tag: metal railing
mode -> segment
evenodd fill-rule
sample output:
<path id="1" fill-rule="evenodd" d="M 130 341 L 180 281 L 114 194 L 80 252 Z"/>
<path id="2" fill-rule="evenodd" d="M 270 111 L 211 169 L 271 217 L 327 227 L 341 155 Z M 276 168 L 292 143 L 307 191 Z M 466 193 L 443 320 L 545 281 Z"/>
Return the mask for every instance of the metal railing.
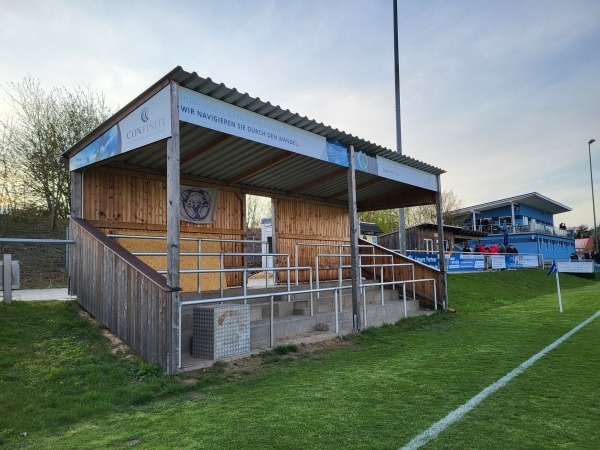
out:
<path id="1" fill-rule="evenodd" d="M 241 239 L 206 238 L 180 237 L 179 241 L 197 242 L 198 246 L 198 250 L 197 254 L 198 258 L 198 266 L 200 269 L 202 262 L 202 256 L 206 256 L 206 252 L 202 252 L 202 242 L 214 242 L 236 244 L 253 244 L 268 245 L 268 241 Z M 107 236 L 111 238 L 137 239 L 166 240 L 166 236 L 135 235 L 119 234 L 108 234 Z M 267 254 L 250 252 L 242 256 L 270 256 Z M 198 292 L 201 292 L 202 287 L 201 282 L 201 277 L 198 277 Z M 241 255 L 232 255 L 236 257 Z M 191 255 L 183 255 L 187 257 Z M 289 258 L 288 260 L 288 267 L 289 265 Z M 231 255 L 228 252 L 227 255 Z"/>
<path id="2" fill-rule="evenodd" d="M 350 253 L 342 253 L 342 249 L 351 247 L 351 244 L 336 244 L 316 243 L 312 243 L 300 242 L 295 244 L 294 249 L 294 262 L 297 267 L 299 264 L 299 247 L 303 246 L 306 247 L 322 247 L 337 248 L 338 250 L 336 254 L 343 256 L 350 256 Z M 375 255 L 375 248 L 370 245 L 366 245 L 362 244 L 357 246 L 360 248 L 368 248 L 372 249 L 373 255 Z M 296 286 L 299 283 L 298 278 L 298 274 L 296 271 Z M 342 260 L 340 256 L 339 264 L 342 265 Z"/>
<path id="3" fill-rule="evenodd" d="M 275 295 L 282 296 L 286 296 L 317 293 L 324 292 L 334 292 L 333 298 L 335 329 L 335 333 L 339 334 L 340 330 L 339 323 L 339 315 L 342 311 L 341 298 L 341 291 L 353 288 L 349 285 L 326 288 L 321 288 L 302 290 L 273 293 L 265 293 L 248 295 L 225 297 L 217 299 L 204 299 L 183 301 L 179 302 L 178 309 L 178 322 L 180 327 L 178 349 L 179 360 L 178 367 L 182 367 L 182 312 L 184 307 L 198 305 L 214 303 L 241 302 L 256 299 L 269 298 L 270 311 L 269 324 L 269 343 L 270 347 L 274 347 L 275 342 L 274 329 L 274 301 Z M 402 285 L 403 299 L 403 306 L 404 318 L 408 317 L 406 287 L 406 283 L 432 282 L 434 295 L 434 308 L 437 312 L 437 298 L 436 279 L 425 279 L 374 283 L 370 284 L 360 284 L 362 295 L 363 326 L 367 326 L 367 314 L 366 287 L 389 286 L 393 286 Z M 315 314 L 311 305 L 311 317 Z"/>
<path id="4" fill-rule="evenodd" d="M 243 281 L 242 285 L 243 295 L 247 295 L 247 284 L 248 278 L 247 274 L 250 272 L 267 272 L 262 268 L 249 268 L 244 267 L 240 268 L 232 268 L 210 269 L 180 269 L 178 274 L 193 274 L 216 273 L 235 273 L 242 272 Z M 309 286 L 312 290 L 312 266 L 301 266 L 299 267 L 285 267 L 269 268 L 268 272 L 284 271 L 299 270 L 309 270 Z M 290 277 L 288 275 L 287 284 L 287 288 L 289 292 L 291 289 Z M 222 284 L 220 285 L 220 294 L 223 298 L 224 292 Z M 158 270 L 158 274 L 166 274 L 167 270 Z M 268 288 L 268 281 L 266 281 L 266 288 Z"/>

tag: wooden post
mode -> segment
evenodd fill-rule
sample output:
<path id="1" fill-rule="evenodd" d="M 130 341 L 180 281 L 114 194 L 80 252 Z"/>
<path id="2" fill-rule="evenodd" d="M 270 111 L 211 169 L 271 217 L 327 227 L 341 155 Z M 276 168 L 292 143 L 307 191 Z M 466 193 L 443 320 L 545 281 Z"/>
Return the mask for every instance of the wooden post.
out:
<path id="1" fill-rule="evenodd" d="M 352 293 L 353 327 L 353 331 L 357 332 L 361 330 L 361 317 L 359 304 L 361 275 L 360 270 L 360 258 L 358 244 L 359 223 L 358 218 L 356 196 L 356 187 L 354 161 L 354 145 L 348 147 L 349 164 L 348 175 L 348 189 L 350 237 L 351 257 L 351 271 Z"/>
<path id="2" fill-rule="evenodd" d="M 441 276 L 441 285 L 440 287 L 443 306 L 444 310 L 448 308 L 447 293 L 446 267 L 445 261 L 444 242 L 443 219 L 442 195 L 440 175 L 436 175 L 437 182 L 436 205 L 438 234 L 439 264 L 439 268 Z"/>
<path id="3" fill-rule="evenodd" d="M 74 171 L 70 173 L 71 181 L 71 217 L 76 218 L 83 218 L 83 198 L 82 187 L 83 175 L 81 171 Z"/>
<path id="4" fill-rule="evenodd" d="M 180 266 L 180 148 L 179 121 L 179 84 L 173 81 L 170 83 L 171 101 L 171 136 L 167 141 L 167 283 L 172 288 L 169 312 L 171 328 L 168 332 L 170 336 L 169 347 L 169 352 L 167 356 L 167 373 L 171 375 L 178 372 L 179 350 L 179 290 L 180 278 L 179 274 Z"/>
<path id="5" fill-rule="evenodd" d="M 12 303 L 12 258 L 11 254 L 3 254 L 3 293 L 4 303 L 8 305 Z"/>

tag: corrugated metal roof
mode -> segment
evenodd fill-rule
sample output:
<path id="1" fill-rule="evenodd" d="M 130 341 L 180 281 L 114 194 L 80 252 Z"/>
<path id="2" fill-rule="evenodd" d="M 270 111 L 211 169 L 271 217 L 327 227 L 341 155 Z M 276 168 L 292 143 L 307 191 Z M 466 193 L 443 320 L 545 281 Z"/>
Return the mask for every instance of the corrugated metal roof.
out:
<path id="1" fill-rule="evenodd" d="M 184 122 L 180 122 L 180 162 L 182 182 L 209 183 L 237 188 L 250 193 L 297 198 L 307 200 L 347 205 L 348 199 L 347 168 L 325 161 Z M 71 157 L 97 137 L 128 115 L 171 81 L 176 81 L 182 86 L 228 103 L 347 145 L 354 145 L 357 151 L 362 151 L 372 156 L 380 156 L 431 175 L 441 175 L 443 170 L 409 157 L 400 155 L 385 148 L 325 125 L 231 88 L 177 67 L 65 153 L 65 157 Z M 433 203 L 435 198 L 434 192 L 364 172 L 356 171 L 357 203 L 359 210 L 394 208 Z M 136 170 L 145 170 L 160 174 L 166 174 L 165 140 L 121 154 L 96 164 Z"/>
<path id="2" fill-rule="evenodd" d="M 325 137 L 330 140 L 334 140 L 346 145 L 354 145 L 356 149 L 372 155 L 378 155 L 413 168 L 437 175 L 445 173 L 445 171 L 431 165 L 407 156 L 399 154 L 381 146 L 362 139 L 345 132 L 317 122 L 306 117 L 263 101 L 259 97 L 254 98 L 246 93 L 241 93 L 234 88 L 229 88 L 223 84 L 214 82 L 211 78 L 202 78 L 195 72 L 190 73 L 185 71 L 180 66 L 169 73 L 169 77 L 177 82 L 182 86 L 225 102 L 279 121 Z"/>

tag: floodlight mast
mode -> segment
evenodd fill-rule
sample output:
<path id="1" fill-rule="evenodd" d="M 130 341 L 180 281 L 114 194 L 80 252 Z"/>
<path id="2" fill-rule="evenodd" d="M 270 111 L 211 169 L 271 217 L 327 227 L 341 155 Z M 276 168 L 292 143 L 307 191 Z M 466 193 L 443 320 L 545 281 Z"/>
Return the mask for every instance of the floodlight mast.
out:
<path id="1" fill-rule="evenodd" d="M 591 188 L 592 196 L 593 218 L 594 228 L 595 246 L 595 250 L 596 254 L 599 250 L 598 237 L 598 232 L 596 220 L 595 204 L 594 193 L 594 188 L 592 168 L 591 149 L 591 144 L 595 142 L 595 138 L 588 141 L 588 148 L 589 158 L 590 170 Z"/>
<path id="2" fill-rule="evenodd" d="M 395 96 L 396 118 L 396 149 L 397 153 L 402 154 L 401 124 L 400 111 L 400 93 L 399 70 L 399 59 L 398 36 L 398 15 L 397 0 L 393 0 L 394 29 L 394 62 L 395 84 Z M 399 208 L 398 213 L 398 223 L 399 227 L 398 234 L 398 249 L 401 254 L 406 254 L 406 234 L 405 213 L 404 208 Z"/>

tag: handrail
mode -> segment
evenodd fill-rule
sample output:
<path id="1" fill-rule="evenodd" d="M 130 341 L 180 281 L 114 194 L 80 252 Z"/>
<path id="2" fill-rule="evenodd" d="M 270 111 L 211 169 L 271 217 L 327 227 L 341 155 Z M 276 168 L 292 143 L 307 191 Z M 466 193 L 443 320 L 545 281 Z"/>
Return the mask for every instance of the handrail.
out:
<path id="1" fill-rule="evenodd" d="M 286 257 L 286 266 L 284 269 L 288 271 L 288 283 L 289 285 L 290 273 L 290 255 L 283 253 L 263 253 L 241 252 L 222 253 L 216 252 L 179 252 L 180 256 L 220 256 L 219 267 L 220 269 L 224 269 L 224 258 L 234 256 L 258 256 L 256 255 L 271 256 Z M 133 255 L 138 256 L 145 256 L 149 257 L 160 256 L 166 256 L 167 252 L 132 252 Z M 221 275 L 219 279 L 221 293 L 223 290 L 223 276 Z M 201 285 L 200 281 L 201 277 L 199 275 L 198 288 L 198 292 L 201 292 Z M 272 267 L 267 269 L 263 269 L 262 271 L 274 271 Z M 200 257 L 199 262 L 200 264 Z"/>
<path id="2" fill-rule="evenodd" d="M 181 291 L 180 287 L 172 287 L 167 284 L 167 279 L 156 272 L 157 271 L 148 265 L 111 239 L 84 219 L 76 218 L 71 217 L 71 221 L 78 225 L 89 234 L 91 235 L 108 249 L 117 255 L 126 262 L 137 270 L 142 273 L 151 281 L 162 289 L 168 292 Z"/>
<path id="3" fill-rule="evenodd" d="M 299 260 L 298 248 L 299 246 L 316 247 L 336 247 L 339 249 L 338 253 L 342 253 L 341 250 L 343 248 L 349 248 L 352 246 L 349 244 L 339 244 L 317 243 L 301 242 L 297 242 L 294 247 L 294 262 L 297 267 L 299 264 L 298 258 Z M 373 249 L 373 255 L 374 253 L 374 247 L 371 245 L 359 244 L 358 247 L 361 248 L 369 248 Z M 298 272 L 296 272 L 296 285 L 300 284 L 299 283 L 298 278 Z M 346 255 L 345 253 L 342 255 Z M 347 254 L 350 255 L 350 253 Z M 340 262 L 341 265 L 341 259 Z"/>
<path id="4" fill-rule="evenodd" d="M 202 299 L 196 300 L 180 301 L 178 307 L 178 318 L 180 325 L 182 322 L 182 310 L 184 306 L 188 306 L 220 302 L 220 303 L 238 301 L 244 301 L 248 299 L 270 298 L 270 347 L 274 347 L 274 299 L 275 295 L 272 293 L 264 293 L 242 296 L 234 296 L 216 299 Z M 281 292 L 276 295 L 296 295 L 317 292 L 321 292 L 334 291 L 335 330 L 335 334 L 339 334 L 339 328 L 338 291 L 352 288 L 352 286 L 336 286 L 338 287 Z M 434 288 L 434 298 L 435 310 L 437 310 L 436 280 L 432 278 L 427 279 L 374 283 L 366 285 L 361 283 L 358 288 L 363 288 L 377 286 L 381 284 L 386 285 L 403 285 L 403 294 L 404 318 L 408 317 L 406 298 L 406 283 L 415 282 L 433 282 Z M 182 367 L 182 333 L 180 329 L 179 338 L 179 362 L 178 368 Z M 363 311 L 366 311 L 366 303 L 364 295 L 363 298 Z M 366 326 L 366 312 L 362 315 Z"/>
<path id="5" fill-rule="evenodd" d="M 201 259 L 204 254 L 202 252 L 202 242 L 219 242 L 239 244 L 254 244 L 267 245 L 269 241 L 242 239 L 207 238 L 203 237 L 180 237 L 179 241 L 197 242 L 198 244 L 198 255 L 198 265 L 199 269 L 202 265 Z M 107 234 L 108 237 L 115 238 L 149 239 L 152 240 L 166 240 L 167 236 L 138 235 L 116 234 Z M 232 255 L 235 256 L 266 256 L 262 254 Z M 198 277 L 198 292 L 201 292 L 201 277 Z M 193 256 L 191 255 L 183 255 L 186 256 Z M 288 266 L 289 264 L 289 258 L 288 260 Z"/>
<path id="6" fill-rule="evenodd" d="M 63 239 L 45 239 L 23 238 L 0 238 L 0 243 L 4 242 L 5 243 L 28 243 L 49 244 L 75 244 L 75 240 Z"/>
<path id="7" fill-rule="evenodd" d="M 265 244 L 269 241 L 255 240 L 246 240 L 230 239 L 210 238 L 206 238 L 180 237 L 180 240 L 191 241 L 201 241 L 220 242 L 243 243 L 256 243 Z M 146 235 L 137 235 L 115 234 L 107 234 L 108 237 L 115 238 L 123 238 L 146 239 L 165 240 L 168 238 L 166 236 Z"/>
<path id="8" fill-rule="evenodd" d="M 247 272 L 261 272 L 266 271 L 262 268 L 253 268 L 241 267 L 243 268 L 201 269 L 180 269 L 178 274 L 188 274 L 219 273 L 228 273 L 243 272 L 243 292 L 245 296 L 247 292 Z M 275 271 L 303 270 L 308 270 L 310 278 L 309 283 L 310 288 L 312 288 L 312 266 L 301 266 L 299 267 L 291 267 L 269 268 L 268 271 L 277 272 Z M 222 284 L 220 287 L 220 294 L 222 297 L 224 292 Z M 290 289 L 290 281 L 288 276 L 287 287 L 289 292 Z M 168 272 L 165 270 L 159 270 L 158 273 L 163 274 Z M 312 300 L 312 293 L 311 295 L 311 302 Z"/>

